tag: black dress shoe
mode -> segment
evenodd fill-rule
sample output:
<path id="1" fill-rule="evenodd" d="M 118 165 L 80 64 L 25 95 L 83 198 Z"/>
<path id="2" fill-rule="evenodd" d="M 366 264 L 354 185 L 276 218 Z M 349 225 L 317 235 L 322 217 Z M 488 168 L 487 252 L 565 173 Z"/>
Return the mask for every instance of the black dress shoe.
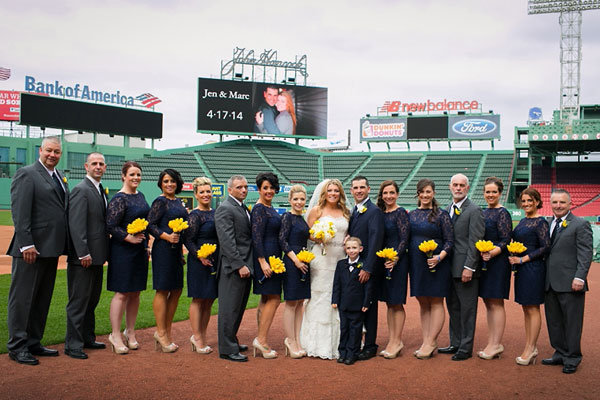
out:
<path id="1" fill-rule="evenodd" d="M 354 364 L 357 360 L 357 357 L 353 357 L 355 356 L 351 357 L 350 357 L 344 360 L 344 364 L 346 365 L 350 365 Z"/>
<path id="2" fill-rule="evenodd" d="M 458 347 L 451 345 L 449 345 L 449 346 L 441 348 L 438 349 L 438 353 L 445 354 L 453 354 L 457 353 L 458 349 Z"/>
<path id="3" fill-rule="evenodd" d="M 371 351 L 364 351 L 364 350 L 360 352 L 357 359 L 361 361 L 363 361 L 367 360 L 376 356 L 376 352 L 375 350 Z M 355 360 L 356 362 L 356 357 Z M 346 364 L 349 365 L 351 364 Z"/>
<path id="4" fill-rule="evenodd" d="M 87 349 L 105 349 L 106 347 L 105 343 L 94 341 L 95 342 L 85 343 L 83 347 Z"/>
<path id="5" fill-rule="evenodd" d="M 34 349 L 30 349 L 30 352 L 32 355 L 46 357 L 54 357 L 59 356 L 59 354 L 58 350 L 50 349 L 42 346 Z"/>
<path id="6" fill-rule="evenodd" d="M 244 362 L 248 361 L 248 357 L 239 353 L 235 353 L 233 354 L 220 354 L 220 358 L 225 359 L 231 361 L 240 362 Z"/>
<path id="7" fill-rule="evenodd" d="M 343 363 L 345 362 L 345 358 L 344 358 L 340 356 L 337 360 L 337 363 Z"/>
<path id="8" fill-rule="evenodd" d="M 563 368 L 562 372 L 566 374 L 571 374 L 576 372 L 577 368 L 577 366 L 569 365 L 565 365 Z"/>
<path id="9" fill-rule="evenodd" d="M 31 353 L 26 351 L 20 352 L 11 352 L 13 351 L 9 352 L 9 358 L 21 364 L 31 365 L 35 365 L 39 364 L 39 362 Z"/>
<path id="10" fill-rule="evenodd" d="M 543 359 L 542 362 L 543 365 L 561 365 L 563 364 L 562 360 L 553 358 L 546 358 L 548 359 Z"/>
<path id="11" fill-rule="evenodd" d="M 81 350 L 76 349 L 74 350 L 66 349 L 65 348 L 64 353 L 72 358 L 79 359 L 87 359 L 88 357 L 86 353 L 85 353 Z"/>
<path id="12" fill-rule="evenodd" d="M 240 352 L 244 352 L 248 350 L 248 346 L 246 345 L 240 344 L 239 346 L 238 344 L 239 350 Z"/>
<path id="13" fill-rule="evenodd" d="M 461 361 L 466 360 L 472 357 L 472 355 L 464 352 L 456 352 L 452 357 L 451 359 L 454 361 Z"/>

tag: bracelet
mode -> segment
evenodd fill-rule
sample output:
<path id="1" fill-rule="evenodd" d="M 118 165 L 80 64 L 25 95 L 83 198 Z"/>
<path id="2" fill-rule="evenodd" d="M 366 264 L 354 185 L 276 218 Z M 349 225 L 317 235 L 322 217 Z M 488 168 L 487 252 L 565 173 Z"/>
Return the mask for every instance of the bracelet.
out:
<path id="1" fill-rule="evenodd" d="M 521 256 L 520 258 L 519 261 L 520 259 L 520 264 L 523 264 L 523 261 Z"/>
<path id="2" fill-rule="evenodd" d="M 438 254 L 437 258 L 438 264 L 441 260 L 441 259 L 439 255 Z"/>

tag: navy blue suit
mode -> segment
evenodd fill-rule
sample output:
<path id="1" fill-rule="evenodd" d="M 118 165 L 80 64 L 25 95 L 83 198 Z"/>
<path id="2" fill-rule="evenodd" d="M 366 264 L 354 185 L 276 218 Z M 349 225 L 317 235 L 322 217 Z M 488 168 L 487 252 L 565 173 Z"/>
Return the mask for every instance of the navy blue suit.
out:
<path id="1" fill-rule="evenodd" d="M 363 250 L 360 257 L 364 264 L 363 269 L 371 274 L 369 281 L 372 281 L 373 287 L 379 287 L 379 282 L 383 269 L 381 260 L 376 256 L 376 252 L 382 249 L 385 230 L 383 212 L 368 199 L 364 204 L 367 210 L 361 213 L 355 209 L 350 219 L 349 226 L 349 235 L 359 238 L 362 242 Z M 374 302 L 365 315 L 365 321 L 366 333 L 365 338 L 364 351 L 371 351 L 375 352 L 377 349 L 376 339 L 377 335 L 377 325 L 378 303 Z"/>
<path id="2" fill-rule="evenodd" d="M 370 308 L 372 305 L 374 281 L 371 279 L 364 284 L 360 283 L 358 278 L 360 269 L 364 268 L 364 264 L 360 256 L 356 263 L 353 263 L 354 268 L 351 272 L 349 268 L 350 264 L 348 258 L 338 261 L 334 277 L 332 296 L 332 304 L 337 304 L 340 317 L 340 341 L 338 349 L 340 354 L 340 358 L 344 359 L 357 358 L 360 351 L 360 345 L 362 334 L 362 328 L 364 321 L 365 315 L 362 311 L 363 307 Z"/>

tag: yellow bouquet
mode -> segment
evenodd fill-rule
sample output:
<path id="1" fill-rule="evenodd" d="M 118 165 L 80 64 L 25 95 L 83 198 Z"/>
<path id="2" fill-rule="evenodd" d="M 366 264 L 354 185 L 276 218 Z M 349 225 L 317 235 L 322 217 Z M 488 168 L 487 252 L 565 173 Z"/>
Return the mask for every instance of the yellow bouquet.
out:
<path id="1" fill-rule="evenodd" d="M 427 258 L 431 258 L 433 256 L 433 252 L 437 249 L 438 245 L 433 239 L 432 240 L 424 241 L 419 245 L 419 250 L 426 254 Z M 432 272 L 436 272 L 435 268 L 431 269 L 429 269 L 431 273 Z"/>
<path id="2" fill-rule="evenodd" d="M 168 224 L 169 228 L 172 229 L 173 233 L 178 233 L 188 228 L 189 226 L 187 222 L 182 219 L 184 218 L 175 218 L 177 219 L 170 220 Z"/>
<path id="3" fill-rule="evenodd" d="M 207 258 L 211 255 L 216 251 L 217 246 L 216 244 L 204 243 L 197 252 L 197 256 L 199 259 L 203 258 Z"/>
<path id="4" fill-rule="evenodd" d="M 496 247 L 495 246 L 492 241 L 490 241 L 478 240 L 475 244 L 475 248 L 482 253 L 485 253 L 490 251 L 494 249 Z M 487 271 L 487 262 L 483 260 L 482 271 Z"/>
<path id="5" fill-rule="evenodd" d="M 515 256 L 520 254 L 526 251 L 528 249 L 522 244 L 524 243 L 512 241 L 507 245 L 507 249 L 511 255 Z"/>
<path id="6" fill-rule="evenodd" d="M 147 229 L 148 223 L 147 219 L 141 218 L 137 218 L 129 224 L 127 226 L 127 233 L 133 235 L 143 232 Z"/>
<path id="7" fill-rule="evenodd" d="M 306 264 L 309 264 L 315 257 L 314 253 L 311 252 L 304 249 L 297 253 L 297 258 L 302 262 Z M 305 282 L 307 278 L 307 273 L 303 272 L 302 272 L 300 280 L 303 282 Z"/>
<path id="8" fill-rule="evenodd" d="M 315 239 L 319 239 L 323 243 L 322 248 L 322 255 L 326 255 L 326 251 L 324 245 L 333 239 L 337 233 L 337 229 L 333 223 L 334 222 L 328 222 L 316 220 L 309 232 Z"/>
<path id="9" fill-rule="evenodd" d="M 378 257 L 383 258 L 390 261 L 397 261 L 398 259 L 398 254 L 396 250 L 392 248 L 385 248 L 375 253 Z M 390 269 L 386 268 L 386 277 L 387 281 L 392 279 L 391 272 L 392 274 L 392 269 Z"/>
<path id="10" fill-rule="evenodd" d="M 281 259 L 281 258 L 274 256 L 270 256 L 269 259 L 269 265 L 272 272 L 276 274 L 280 274 L 286 271 L 285 265 Z M 267 277 L 264 274 L 258 281 L 259 284 L 262 284 Z"/>

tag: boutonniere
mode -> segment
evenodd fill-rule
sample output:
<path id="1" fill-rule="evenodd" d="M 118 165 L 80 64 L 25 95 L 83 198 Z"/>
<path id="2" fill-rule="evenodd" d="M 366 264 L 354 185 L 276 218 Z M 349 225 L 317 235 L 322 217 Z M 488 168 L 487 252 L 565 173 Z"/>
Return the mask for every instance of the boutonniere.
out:
<path id="1" fill-rule="evenodd" d="M 108 196 L 109 192 L 109 189 L 108 188 L 104 188 L 104 191 L 107 196 Z"/>
<path id="2" fill-rule="evenodd" d="M 461 213 L 461 209 L 457 207 L 454 210 L 455 215 L 459 216 Z"/>
<path id="3" fill-rule="evenodd" d="M 566 228 L 568 225 L 568 223 L 566 219 L 564 220 L 563 220 L 561 224 L 562 228 Z"/>
<path id="4" fill-rule="evenodd" d="M 360 269 L 361 268 L 363 264 L 362 263 L 358 263 L 356 267 L 356 269 Z"/>
<path id="5" fill-rule="evenodd" d="M 63 176 L 63 178 L 62 179 L 65 184 L 69 183 L 68 182 L 67 178 Z"/>
<path id="6" fill-rule="evenodd" d="M 358 209 L 358 212 L 361 214 L 367 211 L 367 207 L 363 205 L 362 207 Z"/>

